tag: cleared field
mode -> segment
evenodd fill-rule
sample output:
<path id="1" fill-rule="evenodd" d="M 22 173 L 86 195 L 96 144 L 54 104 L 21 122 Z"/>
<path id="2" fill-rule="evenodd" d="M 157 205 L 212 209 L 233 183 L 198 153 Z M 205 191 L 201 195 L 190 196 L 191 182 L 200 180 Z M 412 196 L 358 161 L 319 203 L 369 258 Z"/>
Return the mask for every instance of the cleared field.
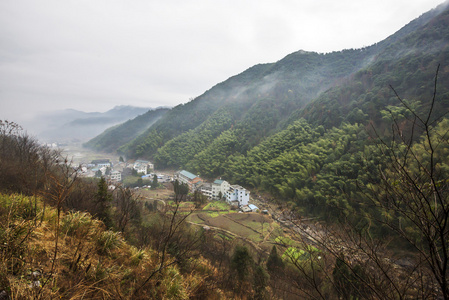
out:
<path id="1" fill-rule="evenodd" d="M 181 202 L 179 210 L 180 214 L 193 212 L 187 218 L 187 222 L 208 226 L 214 230 L 217 230 L 217 234 L 223 234 L 230 238 L 234 238 L 239 237 L 250 241 L 259 247 L 270 250 L 275 239 L 283 234 L 279 224 L 273 220 L 270 216 L 264 214 L 254 213 L 239 213 L 230 209 L 230 207 L 225 201 L 211 201 L 201 210 L 195 210 L 195 204 L 192 202 Z M 174 205 L 173 198 L 174 194 L 172 190 L 165 189 L 149 190 L 138 190 L 147 201 L 157 199 L 162 201 L 157 204 Z"/>
<path id="2" fill-rule="evenodd" d="M 70 143 L 65 146 L 62 146 L 63 150 L 62 154 L 68 158 L 69 160 L 73 160 L 74 164 L 89 163 L 95 159 L 109 159 L 113 162 L 118 162 L 119 156 L 115 154 L 111 153 L 105 153 L 88 149 L 83 147 L 81 143 Z"/>
<path id="3" fill-rule="evenodd" d="M 139 189 L 138 193 L 142 196 L 151 199 L 155 199 L 166 200 L 174 197 L 174 192 L 170 190 L 165 188 L 161 188 L 156 190 L 152 190 L 148 188 L 143 188 L 145 189 Z"/>
<path id="4" fill-rule="evenodd" d="M 198 224 L 204 224 L 205 222 L 201 216 L 201 214 L 199 213 L 194 213 L 190 215 L 187 219 L 187 221 Z"/>
<path id="5" fill-rule="evenodd" d="M 230 205 L 223 201 L 214 201 L 209 203 L 202 209 L 205 210 L 230 210 Z"/>
<path id="6" fill-rule="evenodd" d="M 205 212 L 196 212 L 189 217 L 189 221 L 198 224 L 206 225 L 212 228 L 219 228 L 223 230 L 231 232 L 240 237 L 248 239 L 256 243 L 265 248 L 269 247 L 269 243 L 274 241 L 274 239 L 279 235 L 279 225 L 268 216 L 255 213 L 234 213 L 220 214 L 217 212 L 213 213 L 203 211 Z"/>

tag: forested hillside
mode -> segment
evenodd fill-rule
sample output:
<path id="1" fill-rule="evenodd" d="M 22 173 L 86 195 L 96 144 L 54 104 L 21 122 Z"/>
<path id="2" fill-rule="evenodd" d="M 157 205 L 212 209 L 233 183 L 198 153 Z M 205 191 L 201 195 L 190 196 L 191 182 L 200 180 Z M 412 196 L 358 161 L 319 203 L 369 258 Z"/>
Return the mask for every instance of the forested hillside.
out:
<path id="1" fill-rule="evenodd" d="M 206 179 L 222 178 L 250 189 L 252 201 L 267 207 L 267 211 L 245 213 L 223 208 L 209 209 L 214 205 L 229 205 L 223 201 L 209 201 L 198 191 L 189 194 L 188 187 L 176 181 L 158 189 L 157 175 L 148 198 L 118 184 L 112 192 L 104 179 L 82 179 L 79 170 L 57 152 L 40 145 L 12 122 L 0 120 L 0 295 L 13 298 L 174 299 L 449 299 L 449 11 L 447 3 L 415 20 L 387 39 L 369 47 L 322 54 L 300 51 L 290 54 L 276 63 L 257 65 L 217 85 L 191 101 L 168 110 L 155 110 L 107 131 L 86 145 L 100 150 L 117 151 L 128 158 L 145 158 L 153 160 L 158 168 L 184 168 Z M 238 225 L 249 231 L 248 236 L 235 232 Z M 163 200 L 161 191 L 173 193 Z"/>
<path id="2" fill-rule="evenodd" d="M 369 52 L 362 52 L 355 49 L 326 55 L 302 51 L 290 55 L 276 63 L 255 66 L 219 84 L 187 104 L 177 106 L 144 133 L 133 141 L 119 149 L 120 153 L 130 157 L 144 157 L 153 158 L 158 154 L 158 149 L 172 139 L 198 127 L 209 118 L 214 118 L 213 114 L 229 111 L 234 111 L 233 116 L 234 120 L 233 125 L 242 128 L 252 127 L 251 132 L 246 132 L 241 135 L 242 151 L 246 150 L 257 144 L 262 139 L 283 127 L 283 121 L 294 111 L 303 107 L 308 103 L 330 87 L 335 85 L 366 63 L 371 55 Z M 157 160 L 161 167 L 173 164 L 161 159 Z M 207 139 L 201 142 L 207 144 L 211 141 Z M 181 162 L 174 162 L 178 167 Z"/>
<path id="3" fill-rule="evenodd" d="M 408 101 L 419 112 L 427 111 L 426 101 L 432 96 L 435 72 L 440 64 L 438 79 L 438 100 L 435 104 L 438 111 L 449 107 L 449 25 L 449 14 L 443 5 L 416 19 L 385 40 L 366 48 L 346 50 L 324 54 L 301 51 L 290 54 L 276 63 L 257 65 L 217 85 L 188 103 L 176 106 L 139 136 L 120 147 L 119 153 L 130 158 L 145 158 L 153 160 L 158 168 L 186 168 L 210 179 L 227 174 L 228 178 L 235 178 L 233 166 L 235 160 L 260 150 L 259 144 L 276 133 L 289 130 L 289 126 L 303 118 L 315 132 L 319 126 L 321 134 L 327 134 L 336 129 L 344 131 L 348 124 L 363 131 L 373 125 L 380 134 L 387 133 L 390 120 L 381 111 L 398 104 L 396 93 Z M 98 145 L 97 149 L 111 150 L 116 149 L 118 144 L 111 141 Z M 250 184 L 255 187 L 266 189 L 266 185 Z M 242 178 L 242 182 L 250 182 L 250 178 Z"/>
<path id="4" fill-rule="evenodd" d="M 449 103 L 447 86 L 449 66 L 449 51 L 448 47 L 449 37 L 449 12 L 445 10 L 416 30 L 402 35 L 402 39 L 386 39 L 395 41 L 384 48 L 368 66 L 355 73 L 353 77 L 342 84 L 331 89 L 319 97 L 305 109 L 299 112 L 299 116 L 303 117 L 316 125 L 337 126 L 343 121 L 354 123 L 357 122 L 366 124 L 368 120 L 374 122 L 378 126 L 382 126 L 383 121 L 380 110 L 387 106 L 397 103 L 395 94 L 392 88 L 402 97 L 411 101 L 427 101 L 433 94 L 433 78 L 438 65 L 442 64 L 439 74 L 439 86 L 438 93 L 440 98 L 437 104 L 438 109 L 446 109 Z M 421 112 L 429 107 L 421 107 Z"/>
<path id="5" fill-rule="evenodd" d="M 84 146 L 95 150 L 110 152 L 116 151 L 120 146 L 129 142 L 135 138 L 162 117 L 170 109 L 166 108 L 159 108 L 154 110 L 149 110 L 145 113 L 114 127 L 107 129 L 106 131 L 85 143 Z"/>

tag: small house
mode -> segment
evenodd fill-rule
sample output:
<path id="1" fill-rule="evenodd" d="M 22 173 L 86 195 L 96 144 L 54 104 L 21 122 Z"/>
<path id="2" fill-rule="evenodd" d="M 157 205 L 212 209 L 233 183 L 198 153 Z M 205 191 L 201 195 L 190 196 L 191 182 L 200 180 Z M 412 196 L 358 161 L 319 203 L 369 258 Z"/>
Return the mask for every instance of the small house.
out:
<path id="1" fill-rule="evenodd" d="M 142 160 L 136 160 L 133 165 L 133 169 L 137 171 L 137 173 L 147 175 L 148 168 L 149 169 L 154 169 L 154 165 L 148 161 Z"/>
<path id="2" fill-rule="evenodd" d="M 100 168 L 104 167 L 105 168 L 112 167 L 112 164 L 109 159 L 99 159 L 97 160 L 92 160 L 91 165 L 93 165 L 98 168 Z"/>
<path id="3" fill-rule="evenodd" d="M 252 204 L 249 204 L 248 206 L 252 212 L 257 212 L 259 209 L 256 205 Z"/>
<path id="4" fill-rule="evenodd" d="M 247 212 L 251 212 L 251 210 L 248 206 L 245 206 L 241 207 L 241 210 L 246 213 Z"/>

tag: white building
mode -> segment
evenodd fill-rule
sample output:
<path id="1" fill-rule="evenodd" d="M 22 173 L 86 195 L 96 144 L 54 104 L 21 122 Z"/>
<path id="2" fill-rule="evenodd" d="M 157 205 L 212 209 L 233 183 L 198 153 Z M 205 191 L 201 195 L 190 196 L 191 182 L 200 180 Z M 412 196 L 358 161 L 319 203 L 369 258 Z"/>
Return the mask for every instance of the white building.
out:
<path id="1" fill-rule="evenodd" d="M 110 179 L 114 181 L 120 181 L 122 180 L 121 173 L 121 172 L 115 170 L 113 171 L 112 171 L 110 175 Z"/>
<path id="2" fill-rule="evenodd" d="M 100 171 L 101 172 L 101 176 L 105 176 L 106 174 L 107 168 L 103 166 L 104 167 L 96 167 L 91 169 L 94 173 L 95 175 L 96 173 L 96 172 Z"/>
<path id="3" fill-rule="evenodd" d="M 226 200 L 230 203 L 234 201 L 237 201 L 240 207 L 241 206 L 248 205 L 250 196 L 250 192 L 244 188 L 238 185 L 232 185 L 230 187 L 226 193 Z"/>
<path id="4" fill-rule="evenodd" d="M 212 199 L 212 185 L 209 183 L 202 183 L 200 187 L 200 192 L 208 198 L 209 200 Z"/>
<path id="5" fill-rule="evenodd" d="M 260 209 L 255 205 L 253 204 L 249 204 L 248 206 L 250 210 L 251 209 L 252 212 L 256 212 Z"/>
<path id="6" fill-rule="evenodd" d="M 133 166 L 133 170 L 134 169 L 138 172 L 136 173 L 141 173 L 145 175 L 147 175 L 147 170 L 150 169 L 154 169 L 154 165 L 148 161 L 142 160 L 136 160 Z"/>
<path id="7" fill-rule="evenodd" d="M 92 160 L 91 165 L 95 166 L 99 168 L 105 167 L 106 168 L 108 167 L 112 167 L 112 164 L 109 159 L 99 159 L 97 160 Z"/>
<path id="8" fill-rule="evenodd" d="M 224 180 L 218 179 L 214 181 L 212 185 L 212 199 L 220 200 L 219 197 L 221 191 L 221 197 L 226 197 L 226 193 L 229 189 L 230 188 L 230 184 L 226 181 Z"/>

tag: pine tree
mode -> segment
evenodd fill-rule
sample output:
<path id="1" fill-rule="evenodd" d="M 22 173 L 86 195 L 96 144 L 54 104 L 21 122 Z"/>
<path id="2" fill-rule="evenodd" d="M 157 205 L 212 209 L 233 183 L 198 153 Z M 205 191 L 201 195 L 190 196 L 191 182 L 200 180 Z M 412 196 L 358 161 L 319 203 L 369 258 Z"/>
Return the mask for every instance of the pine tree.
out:
<path id="1" fill-rule="evenodd" d="M 254 272 L 253 285 L 254 295 L 253 299 L 261 300 L 266 299 L 267 299 L 267 295 L 266 288 L 269 277 L 269 276 L 261 265 L 257 265 L 259 266 L 256 266 Z"/>
<path id="2" fill-rule="evenodd" d="M 250 268 L 253 263 L 253 260 L 246 246 L 237 246 L 235 249 L 234 253 L 231 260 L 231 266 L 237 273 L 238 278 L 241 283 L 245 278 L 246 278 L 250 271 Z"/>
<path id="3" fill-rule="evenodd" d="M 275 273 L 284 268 L 284 263 L 281 257 L 278 255 L 276 246 L 274 244 L 267 260 L 266 266 L 268 271 L 271 273 Z"/>
<path id="4" fill-rule="evenodd" d="M 154 174 L 152 183 L 151 188 L 151 189 L 155 189 L 157 188 L 159 184 L 158 183 L 158 179 L 156 174 Z"/>
<path id="5" fill-rule="evenodd" d="M 110 204 L 112 200 L 112 196 L 108 191 L 108 187 L 106 181 L 103 176 L 102 178 L 101 176 L 99 183 L 98 181 L 98 187 L 97 192 L 95 196 L 96 201 L 97 211 L 96 215 L 98 219 L 102 220 L 105 225 L 109 228 L 112 227 L 112 221 L 111 219 L 109 210 Z"/>

